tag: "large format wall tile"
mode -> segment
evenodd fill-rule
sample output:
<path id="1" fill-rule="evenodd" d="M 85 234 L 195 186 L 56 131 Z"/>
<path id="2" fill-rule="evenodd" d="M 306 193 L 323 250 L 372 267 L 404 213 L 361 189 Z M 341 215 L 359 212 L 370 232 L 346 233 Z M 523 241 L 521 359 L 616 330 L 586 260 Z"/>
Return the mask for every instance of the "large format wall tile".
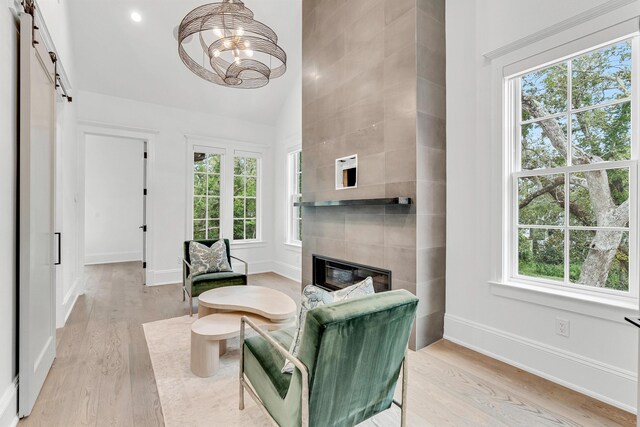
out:
<path id="1" fill-rule="evenodd" d="M 303 286 L 311 281 L 312 256 L 316 254 L 392 270 L 392 288 L 408 290 L 421 298 L 420 312 L 411 339 L 412 349 L 427 345 L 442 336 L 442 318 L 444 311 L 444 241 L 446 174 L 445 89 L 444 0 L 303 0 L 303 201 L 390 197 L 411 197 L 416 203 L 411 206 L 384 207 L 380 206 L 303 208 Z M 358 188 L 345 190 L 335 190 L 335 159 L 354 154 L 358 155 Z"/>

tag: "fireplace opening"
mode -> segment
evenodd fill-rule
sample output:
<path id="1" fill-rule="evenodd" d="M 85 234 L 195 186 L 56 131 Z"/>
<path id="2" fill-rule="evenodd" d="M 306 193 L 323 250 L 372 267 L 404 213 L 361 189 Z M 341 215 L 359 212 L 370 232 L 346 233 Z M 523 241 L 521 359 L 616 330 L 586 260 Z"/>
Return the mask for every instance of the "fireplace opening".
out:
<path id="1" fill-rule="evenodd" d="M 368 277 L 372 277 L 376 293 L 391 290 L 391 271 L 375 267 L 358 264 L 347 261 L 341 260 L 315 255 L 312 258 L 313 275 L 314 285 L 330 291 L 336 291 L 360 282 Z"/>

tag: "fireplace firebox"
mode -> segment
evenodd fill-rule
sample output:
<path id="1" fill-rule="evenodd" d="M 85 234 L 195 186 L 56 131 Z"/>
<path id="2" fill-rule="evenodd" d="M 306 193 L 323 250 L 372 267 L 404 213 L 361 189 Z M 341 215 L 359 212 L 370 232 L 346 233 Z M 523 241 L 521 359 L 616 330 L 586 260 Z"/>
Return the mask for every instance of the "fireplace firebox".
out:
<path id="1" fill-rule="evenodd" d="M 374 286 L 376 292 L 382 292 L 391 290 L 391 271 L 375 267 L 358 264 L 347 261 L 315 255 L 313 255 L 312 260 L 313 276 L 314 284 L 319 287 L 331 291 L 339 290 L 359 282 L 370 276 L 373 280 Z"/>

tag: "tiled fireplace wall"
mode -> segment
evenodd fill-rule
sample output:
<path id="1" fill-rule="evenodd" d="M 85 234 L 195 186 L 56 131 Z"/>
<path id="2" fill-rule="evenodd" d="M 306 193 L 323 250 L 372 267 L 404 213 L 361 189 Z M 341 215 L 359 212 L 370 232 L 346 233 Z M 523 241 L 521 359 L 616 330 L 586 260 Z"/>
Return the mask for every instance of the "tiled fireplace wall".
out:
<path id="1" fill-rule="evenodd" d="M 417 320 L 411 340 L 411 348 L 421 348 L 442 337 L 445 289 L 444 277 L 445 253 L 445 71 L 444 0 L 303 0 L 303 201 L 393 197 L 413 197 L 415 204 L 410 207 L 331 207 L 303 208 L 303 284 L 311 283 L 311 255 L 317 254 L 392 270 L 392 288 L 409 290 L 420 298 Z M 358 154 L 358 189 L 335 190 L 335 159 L 353 154 Z"/>

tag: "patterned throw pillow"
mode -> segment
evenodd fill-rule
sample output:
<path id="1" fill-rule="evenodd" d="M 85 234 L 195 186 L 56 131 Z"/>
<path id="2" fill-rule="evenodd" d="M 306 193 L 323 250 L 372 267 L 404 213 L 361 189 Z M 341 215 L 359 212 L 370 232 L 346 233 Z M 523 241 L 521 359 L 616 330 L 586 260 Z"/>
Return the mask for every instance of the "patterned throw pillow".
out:
<path id="1" fill-rule="evenodd" d="M 232 271 L 232 270 L 229 264 L 225 244 L 223 240 L 219 240 L 213 244 L 210 248 L 205 245 L 194 241 L 190 242 L 189 248 L 189 252 L 192 269 L 191 273 L 193 277 L 204 274 L 217 272 Z"/>
<path id="2" fill-rule="evenodd" d="M 293 356 L 297 357 L 299 352 L 303 332 L 306 319 L 307 312 L 314 308 L 332 303 L 366 296 L 375 293 L 372 277 L 368 277 L 361 282 L 335 292 L 330 292 L 312 285 L 307 285 L 304 289 L 302 295 L 301 306 L 297 321 L 298 326 L 292 342 L 289 351 Z M 293 373 L 295 366 L 290 361 L 286 360 L 281 372 L 284 373 Z"/>

